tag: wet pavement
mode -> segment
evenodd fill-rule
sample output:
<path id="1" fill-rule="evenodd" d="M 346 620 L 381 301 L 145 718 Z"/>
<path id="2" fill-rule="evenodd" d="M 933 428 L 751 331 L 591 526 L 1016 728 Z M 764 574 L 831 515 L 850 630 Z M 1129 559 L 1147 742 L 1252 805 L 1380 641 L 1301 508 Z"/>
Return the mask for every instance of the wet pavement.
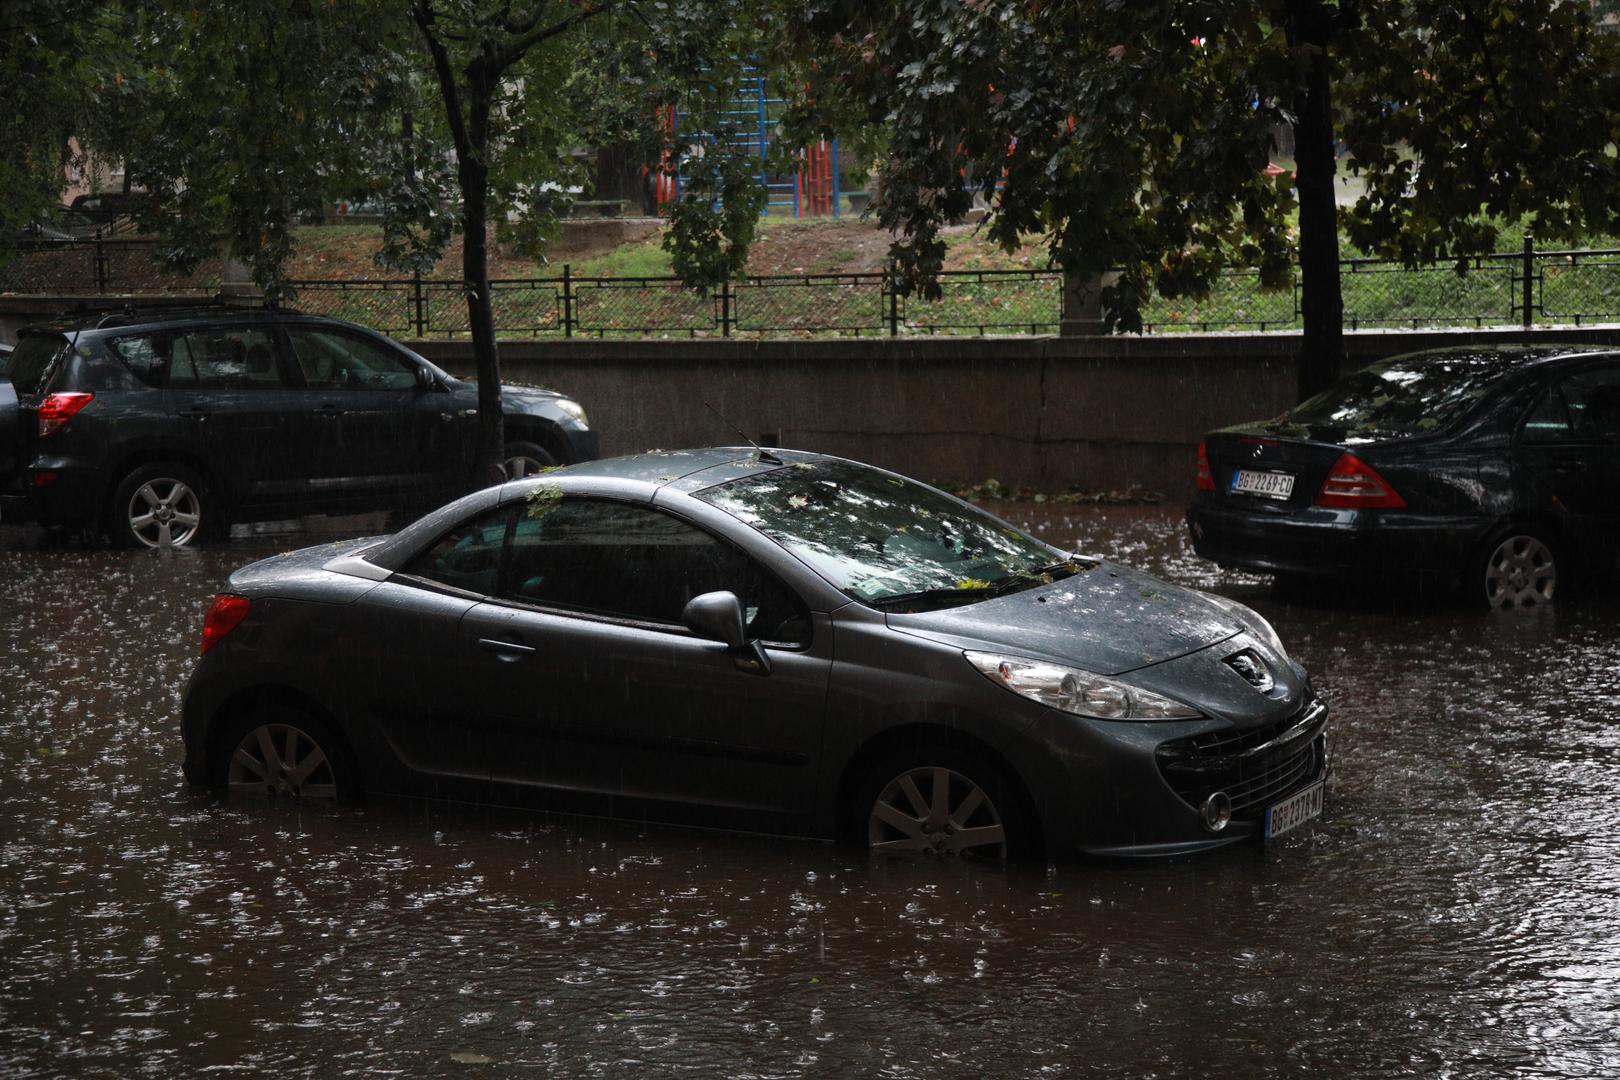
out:
<path id="1" fill-rule="evenodd" d="M 0 527 L 0 1074 L 45 1076 L 308 1075 L 826 1076 L 1586 1076 L 1620 1075 L 1620 601 L 1608 597 L 1525 618 L 1380 597 L 1330 606 L 1282 605 L 1258 578 L 1220 572 L 1194 558 L 1171 507 L 1051 510 L 1026 504 L 1002 509 L 1052 539 L 1241 599 L 1267 614 L 1333 704 L 1333 771 L 1324 819 L 1295 838 L 1176 862 L 995 870 L 949 863 L 869 861 L 862 852 L 809 843 L 404 803 L 325 812 L 220 803 L 187 791 L 179 775 L 178 701 L 209 595 L 232 566 L 324 536 L 242 540 L 194 552 L 124 552 L 42 545 L 39 534 Z"/>

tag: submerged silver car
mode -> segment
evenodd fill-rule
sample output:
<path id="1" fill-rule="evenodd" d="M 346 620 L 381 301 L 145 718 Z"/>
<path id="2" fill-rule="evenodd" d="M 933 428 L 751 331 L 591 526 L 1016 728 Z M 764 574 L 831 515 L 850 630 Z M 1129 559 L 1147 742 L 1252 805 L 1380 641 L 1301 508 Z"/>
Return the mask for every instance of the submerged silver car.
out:
<path id="1" fill-rule="evenodd" d="M 328 798 L 390 793 L 539 806 L 598 815 L 845 839 L 882 851 L 978 855 L 1174 854 L 1292 830 L 1322 811 L 1326 710 L 1267 622 L 1245 606 L 1042 543 L 1005 521 L 925 484 L 853 461 L 799 452 L 720 448 L 593 461 L 484 490 L 451 503 L 392 536 L 316 547 L 256 563 L 234 573 L 206 617 L 202 652 L 184 702 L 185 774 L 198 786 L 256 795 Z"/>

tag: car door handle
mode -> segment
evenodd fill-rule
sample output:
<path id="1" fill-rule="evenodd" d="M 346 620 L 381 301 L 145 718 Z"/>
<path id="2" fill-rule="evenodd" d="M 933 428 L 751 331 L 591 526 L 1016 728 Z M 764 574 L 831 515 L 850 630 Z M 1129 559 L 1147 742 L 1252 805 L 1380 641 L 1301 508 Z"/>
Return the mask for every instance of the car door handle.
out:
<path id="1" fill-rule="evenodd" d="M 343 415 L 343 410 L 335 405 L 326 404 L 317 407 L 314 411 L 316 415 L 326 418 L 336 418 Z"/>
<path id="2" fill-rule="evenodd" d="M 1568 473 L 1585 471 L 1586 464 L 1583 460 L 1574 458 L 1555 458 L 1552 463 L 1553 471 L 1558 472 Z"/>
<path id="3" fill-rule="evenodd" d="M 536 648 L 519 642 L 488 638 L 479 638 L 478 643 L 479 648 L 485 651 L 504 655 L 508 658 L 514 659 L 537 652 Z"/>
<path id="4" fill-rule="evenodd" d="M 194 407 L 185 409 L 178 410 L 178 415 L 187 419 L 199 422 L 205 421 L 209 415 L 207 411 L 200 408 Z"/>

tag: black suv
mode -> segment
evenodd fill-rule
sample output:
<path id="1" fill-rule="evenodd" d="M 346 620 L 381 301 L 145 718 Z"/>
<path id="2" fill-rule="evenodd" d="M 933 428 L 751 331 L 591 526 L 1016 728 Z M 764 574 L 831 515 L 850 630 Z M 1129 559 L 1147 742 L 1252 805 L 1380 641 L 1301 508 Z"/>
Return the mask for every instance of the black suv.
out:
<path id="1" fill-rule="evenodd" d="M 26 329 L 0 370 L 0 493 L 5 519 L 28 515 L 47 525 L 104 529 L 115 541 L 134 546 L 184 545 L 225 531 L 229 523 L 318 513 L 424 509 L 466 491 L 472 472 L 477 422 L 477 390 L 382 335 L 348 323 L 291 312 L 217 309 L 179 314 L 107 316 Z M 507 386 L 502 389 L 509 475 L 597 457 L 598 441 L 578 403 L 551 391 Z"/>

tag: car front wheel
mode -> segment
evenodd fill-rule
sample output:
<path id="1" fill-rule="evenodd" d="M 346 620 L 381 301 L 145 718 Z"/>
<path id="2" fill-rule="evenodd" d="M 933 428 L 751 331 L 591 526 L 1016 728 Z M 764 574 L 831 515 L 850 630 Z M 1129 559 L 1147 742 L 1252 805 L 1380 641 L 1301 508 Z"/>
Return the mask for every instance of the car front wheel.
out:
<path id="1" fill-rule="evenodd" d="M 1527 526 L 1513 525 L 1493 533 L 1480 546 L 1473 561 L 1467 585 L 1475 602 L 1492 609 L 1503 610 L 1534 608 L 1552 603 L 1559 584 L 1559 566 L 1554 543 L 1541 531 Z"/>
<path id="2" fill-rule="evenodd" d="M 155 548 L 188 546 L 196 542 L 218 523 L 213 520 L 215 508 L 198 476 L 188 468 L 173 464 L 159 464 L 137 468 L 125 478 L 114 494 L 108 524 L 113 540 L 123 546 Z"/>
<path id="3" fill-rule="evenodd" d="M 967 858 L 980 861 L 997 861 L 1038 851 L 1039 841 L 1035 827 L 1024 811 L 1014 785 L 993 765 L 945 747 L 931 752 L 919 749 L 900 757 L 893 757 L 869 773 L 857 796 L 854 813 L 865 829 L 860 834 L 871 853 Z"/>

